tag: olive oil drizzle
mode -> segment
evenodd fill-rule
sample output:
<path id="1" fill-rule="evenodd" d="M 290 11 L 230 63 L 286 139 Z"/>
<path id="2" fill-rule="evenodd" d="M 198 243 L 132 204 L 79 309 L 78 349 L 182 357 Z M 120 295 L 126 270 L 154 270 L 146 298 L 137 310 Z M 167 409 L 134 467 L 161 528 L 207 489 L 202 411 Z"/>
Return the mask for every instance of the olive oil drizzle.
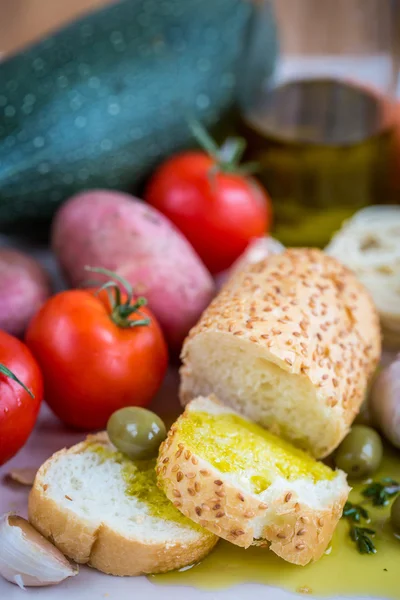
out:
<path id="1" fill-rule="evenodd" d="M 377 550 L 376 554 L 360 554 L 349 535 L 349 525 L 346 519 L 341 520 L 336 531 L 331 545 L 324 556 L 317 562 L 304 567 L 295 566 L 284 561 L 268 550 L 254 547 L 245 550 L 221 540 L 212 553 L 199 564 L 182 572 L 175 572 L 149 577 L 150 581 L 156 585 L 165 585 L 190 586 L 208 591 L 226 589 L 240 584 L 255 583 L 282 588 L 289 591 L 318 596 L 336 597 L 342 595 L 363 596 L 399 600 L 399 588 L 400 541 L 395 535 L 391 527 L 389 518 L 391 502 L 385 506 L 375 506 L 364 498 L 362 494 L 370 480 L 354 484 L 349 500 L 354 504 L 360 504 L 367 507 L 370 520 L 366 525 L 376 532 L 374 543 Z M 389 476 L 398 482 L 400 478 L 400 452 L 386 448 L 381 468 L 374 476 L 374 481 L 381 481 Z"/>

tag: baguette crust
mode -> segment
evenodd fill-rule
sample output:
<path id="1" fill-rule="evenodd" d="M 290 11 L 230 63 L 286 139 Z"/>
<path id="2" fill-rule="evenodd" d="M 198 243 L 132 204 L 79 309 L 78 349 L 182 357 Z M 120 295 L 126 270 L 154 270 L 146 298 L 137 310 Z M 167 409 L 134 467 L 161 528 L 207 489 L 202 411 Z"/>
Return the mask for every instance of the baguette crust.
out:
<path id="1" fill-rule="evenodd" d="M 257 356 L 273 363 L 289 374 L 308 380 L 316 392 L 316 403 L 324 407 L 326 423 L 334 424 L 335 432 L 329 441 L 323 434 L 323 424 L 317 446 L 304 448 L 318 458 L 326 456 L 335 449 L 347 433 L 364 399 L 368 382 L 378 363 L 381 353 L 381 344 L 378 314 L 368 293 L 351 271 L 334 259 L 315 249 L 292 249 L 254 264 L 249 264 L 231 277 L 188 335 L 182 350 L 182 358 L 180 398 L 183 406 L 197 396 L 216 393 L 223 402 L 229 403 L 236 390 L 232 389 L 216 392 L 211 369 L 198 372 L 193 349 L 197 342 L 211 335 L 213 347 L 218 347 L 218 338 L 234 346 L 241 346 L 244 362 L 247 356 Z M 285 436 L 277 424 L 274 433 Z M 303 410 L 300 404 L 295 410 Z"/>
<path id="2" fill-rule="evenodd" d="M 176 507 L 186 516 L 218 536 L 236 545 L 246 548 L 251 545 L 268 546 L 275 553 L 287 561 L 299 565 L 305 565 L 320 558 L 327 548 L 347 500 L 349 488 L 345 487 L 335 503 L 325 510 L 313 510 L 302 502 L 290 488 L 290 482 L 287 490 L 272 504 L 268 505 L 261 501 L 257 496 L 239 488 L 231 482 L 229 478 L 200 457 L 195 455 L 179 438 L 176 427 L 172 426 L 166 439 L 161 446 L 157 466 L 157 472 L 159 485 Z M 262 539 L 254 539 L 254 529 L 259 519 L 268 516 L 269 524 L 263 528 Z M 187 408 L 180 419 L 188 418 Z"/>
<path id="3" fill-rule="evenodd" d="M 199 561 L 211 551 L 218 539 L 210 534 L 200 536 L 196 541 L 189 543 L 144 543 L 139 540 L 122 535 L 103 523 L 93 524 L 92 520 L 77 516 L 73 509 L 69 510 L 58 505 L 51 497 L 51 490 L 46 487 L 43 480 L 47 470 L 58 458 L 66 453 L 84 453 L 92 442 L 109 446 L 108 435 L 104 432 L 90 437 L 69 449 L 63 449 L 56 453 L 41 466 L 37 474 L 29 498 L 29 519 L 33 526 L 56 545 L 64 554 L 78 563 L 93 567 L 105 573 L 120 576 L 132 576 L 153 573 L 160 573 L 180 568 Z"/>

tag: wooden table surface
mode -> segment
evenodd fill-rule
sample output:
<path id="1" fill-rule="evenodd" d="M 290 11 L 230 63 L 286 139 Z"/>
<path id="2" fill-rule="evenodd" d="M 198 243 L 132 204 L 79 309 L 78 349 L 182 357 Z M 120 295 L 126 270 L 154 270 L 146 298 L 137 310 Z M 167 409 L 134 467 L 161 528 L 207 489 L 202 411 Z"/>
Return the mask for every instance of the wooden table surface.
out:
<path id="1" fill-rule="evenodd" d="M 106 4 L 110 4 L 114 0 L 0 0 L 0 52 L 3 56 L 17 51 L 42 37 L 46 34 L 73 20 L 79 16 Z"/>
<path id="2" fill-rule="evenodd" d="M 399 12 L 400 0 L 269 0 L 274 3 L 279 25 L 282 45 L 286 51 L 297 54 L 305 51 L 320 54 L 326 52 L 340 53 L 341 49 L 368 50 L 373 51 L 380 44 L 387 44 L 388 30 L 398 18 L 392 13 L 396 5 Z M 15 52 L 61 26 L 90 11 L 117 0 L 0 0 L 0 53 L 4 55 Z M 260 3 L 268 0 L 248 0 Z"/>

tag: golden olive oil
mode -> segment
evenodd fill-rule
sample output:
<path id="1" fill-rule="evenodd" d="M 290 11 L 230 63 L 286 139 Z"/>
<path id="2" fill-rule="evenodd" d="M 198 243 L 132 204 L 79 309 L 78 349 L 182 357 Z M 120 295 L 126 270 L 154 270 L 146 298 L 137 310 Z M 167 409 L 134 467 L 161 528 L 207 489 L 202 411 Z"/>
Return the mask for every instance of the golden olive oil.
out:
<path id="1" fill-rule="evenodd" d="M 154 517 L 168 520 L 184 526 L 199 530 L 199 526 L 182 515 L 167 498 L 157 485 L 156 474 L 156 459 L 142 460 L 133 461 L 121 453 L 97 443 L 93 443 L 89 449 L 98 456 L 100 463 L 107 461 L 112 461 L 121 465 L 121 475 L 125 485 L 125 492 L 127 496 L 134 496 L 139 501 L 147 506 L 148 514 Z"/>
<path id="2" fill-rule="evenodd" d="M 349 525 L 346 520 L 341 520 L 335 533 L 331 546 L 323 557 L 318 561 L 305 567 L 296 566 L 286 562 L 267 549 L 252 547 L 246 550 L 224 541 L 219 542 L 215 549 L 200 563 L 188 569 L 150 577 L 150 581 L 157 585 L 175 585 L 188 586 L 209 591 L 228 588 L 244 583 L 257 583 L 318 596 L 368 596 L 398 600 L 400 596 L 400 540 L 396 538 L 391 528 L 389 518 L 390 506 L 381 508 L 371 508 L 370 503 L 364 503 L 370 513 L 371 522 L 365 525 L 377 531 L 374 541 L 377 549 L 377 554 L 367 555 L 360 555 L 349 536 Z M 387 449 L 379 472 L 374 477 L 374 481 L 389 476 L 400 481 L 400 453 Z M 355 484 L 349 500 L 356 503 L 363 501 L 360 493 L 365 484 Z"/>
<path id="3" fill-rule="evenodd" d="M 178 437 L 198 456 L 205 460 L 224 473 L 245 473 L 251 464 L 253 475 L 248 483 L 249 491 L 258 494 L 268 488 L 272 480 L 279 476 L 294 481 L 302 477 L 308 476 L 315 482 L 323 480 L 331 480 L 335 478 L 335 472 L 323 463 L 317 461 L 301 450 L 258 425 L 232 413 L 220 413 L 215 415 L 204 412 L 191 410 L 187 417 L 177 422 Z"/>
<path id="4" fill-rule="evenodd" d="M 393 200 L 389 172 L 393 139 L 389 103 L 375 92 L 343 81 L 332 79 L 295 80 L 269 91 L 241 118 L 241 132 L 248 140 L 248 159 L 259 163 L 259 177 L 271 195 L 274 206 L 274 235 L 287 245 L 324 246 L 343 221 L 359 209 L 369 204 L 388 203 Z"/>

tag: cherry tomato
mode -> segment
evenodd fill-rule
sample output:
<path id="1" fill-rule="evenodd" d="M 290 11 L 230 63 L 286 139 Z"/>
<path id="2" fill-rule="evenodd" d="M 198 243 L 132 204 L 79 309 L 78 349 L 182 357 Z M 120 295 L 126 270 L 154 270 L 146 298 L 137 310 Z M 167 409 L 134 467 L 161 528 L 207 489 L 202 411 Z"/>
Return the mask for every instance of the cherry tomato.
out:
<path id="1" fill-rule="evenodd" d="M 0 466 L 14 456 L 26 442 L 35 424 L 43 396 L 43 385 L 42 376 L 38 364 L 27 347 L 20 340 L 0 330 Z"/>
<path id="2" fill-rule="evenodd" d="M 26 337 L 27 343 L 36 357 L 42 369 L 44 380 L 46 401 L 57 416 L 66 423 L 77 428 L 86 429 L 104 428 L 112 412 L 126 406 L 147 406 L 159 387 L 165 374 L 168 360 L 167 347 L 158 323 L 150 311 L 130 296 L 110 303 L 104 291 L 98 295 L 92 290 L 69 290 L 56 295 L 47 301 L 30 323 Z"/>
<path id="3" fill-rule="evenodd" d="M 271 204 L 266 192 L 253 178 L 241 172 L 240 167 L 230 160 L 222 159 L 223 147 L 219 156 L 216 149 L 213 157 L 202 151 L 192 151 L 176 155 L 163 163 L 150 180 L 145 195 L 145 200 L 167 216 L 185 235 L 210 271 L 215 274 L 227 269 L 243 252 L 252 238 L 263 236 L 269 230 L 271 219 Z"/>

